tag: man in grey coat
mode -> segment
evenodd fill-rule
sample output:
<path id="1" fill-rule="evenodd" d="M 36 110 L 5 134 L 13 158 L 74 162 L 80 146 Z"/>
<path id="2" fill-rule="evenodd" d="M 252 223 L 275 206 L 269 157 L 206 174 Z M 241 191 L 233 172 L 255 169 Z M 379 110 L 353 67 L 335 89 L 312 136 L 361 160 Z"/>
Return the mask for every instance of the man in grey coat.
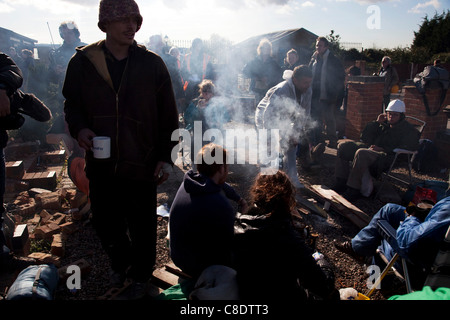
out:
<path id="1" fill-rule="evenodd" d="M 291 181 L 296 188 L 303 188 L 303 185 L 299 182 L 296 164 L 296 148 L 305 132 L 308 124 L 311 106 L 311 100 L 312 92 L 311 88 L 312 76 L 311 71 L 307 65 L 302 65 L 295 68 L 293 72 L 289 71 L 285 71 L 284 77 L 286 80 L 268 90 L 265 96 L 258 105 L 256 110 L 255 119 L 257 129 L 276 129 L 280 130 L 280 145 L 281 153 L 284 157 L 283 162 L 283 166 Z"/>

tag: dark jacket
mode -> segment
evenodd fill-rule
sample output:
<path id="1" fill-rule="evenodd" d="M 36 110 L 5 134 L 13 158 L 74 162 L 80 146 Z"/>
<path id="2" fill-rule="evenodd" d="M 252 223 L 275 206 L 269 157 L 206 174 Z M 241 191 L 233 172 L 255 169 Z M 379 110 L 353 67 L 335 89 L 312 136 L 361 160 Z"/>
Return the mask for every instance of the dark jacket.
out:
<path id="1" fill-rule="evenodd" d="M 232 256 L 233 227 L 235 219 L 235 212 L 228 199 L 239 201 L 240 197 L 229 184 L 217 185 L 209 178 L 190 170 L 185 175 L 184 180 L 179 189 L 170 210 L 169 226 L 170 234 L 170 253 L 172 261 L 185 272 L 195 277 L 199 275 L 206 267 L 217 264 L 231 266 Z"/>
<path id="2" fill-rule="evenodd" d="M 169 73 L 162 59 L 157 55 L 134 43 L 130 48 L 128 59 L 122 78 L 118 92 L 115 91 L 108 69 L 103 48 L 104 40 L 78 49 L 69 63 L 62 93 L 66 98 L 64 111 L 71 135 L 76 139 L 80 130 L 89 127 L 97 136 L 107 136 L 111 138 L 111 158 L 104 160 L 94 159 L 92 152 L 86 152 L 86 169 L 88 178 L 104 175 L 114 175 L 139 180 L 152 180 L 156 162 L 161 161 L 171 163 L 171 152 L 177 141 L 171 141 L 171 135 L 178 127 L 177 109 Z"/>
<path id="3" fill-rule="evenodd" d="M 379 71 L 379 76 L 385 77 L 385 83 L 383 91 L 383 95 L 389 95 L 391 92 L 392 87 L 398 83 L 399 81 L 399 77 L 397 72 L 395 68 L 391 65 L 390 65 L 385 69 L 382 67 Z"/>
<path id="4" fill-rule="evenodd" d="M 238 282 L 242 299 L 262 300 L 294 300 L 299 301 L 307 299 L 305 289 L 323 299 L 339 299 L 339 295 L 334 285 L 334 276 L 329 268 L 321 269 L 312 256 L 312 250 L 305 244 L 303 239 L 294 228 L 289 213 L 284 215 L 284 218 L 272 218 L 279 215 L 275 213 L 269 218 L 254 206 L 247 215 L 241 215 L 237 217 L 235 229 L 235 268 L 237 272 Z M 298 286 L 299 281 L 302 287 Z"/>
<path id="5" fill-rule="evenodd" d="M 278 63 L 276 62 L 274 58 L 270 57 L 264 62 L 259 55 L 244 66 L 242 73 L 247 77 L 251 79 L 250 90 L 264 96 L 267 91 L 268 90 L 283 80 L 282 77 L 282 70 Z M 266 81 L 261 80 L 266 77 Z"/>
<path id="6" fill-rule="evenodd" d="M 333 53 L 329 52 L 325 69 L 325 76 L 323 73 L 320 77 L 326 77 L 325 87 L 327 99 L 326 100 L 331 103 L 335 103 L 338 98 L 344 90 L 345 71 L 341 62 Z M 313 82 L 312 86 L 313 90 L 313 98 L 320 97 L 321 93 L 320 86 L 320 82 L 317 82 L 317 73 L 323 70 L 318 70 L 315 67 L 319 60 L 312 58 L 309 64 L 313 71 Z"/>
<path id="7" fill-rule="evenodd" d="M 6 90 L 7 95 L 10 96 L 18 89 L 22 86 L 23 80 L 22 73 L 20 69 L 10 57 L 4 53 L 0 52 L 0 89 Z M 4 128 L 0 128 L 0 148 L 4 148 L 6 146 L 8 138 L 7 132 Z"/>
<path id="8" fill-rule="evenodd" d="M 387 155 L 393 154 L 393 149 L 399 148 L 409 150 L 417 150 L 419 146 L 419 142 L 420 132 L 411 124 L 406 119 L 402 119 L 396 124 L 391 127 L 387 122 L 379 123 L 377 121 L 373 121 L 366 125 L 366 126 L 361 134 L 361 139 L 367 146 L 375 145 L 383 148 Z"/>

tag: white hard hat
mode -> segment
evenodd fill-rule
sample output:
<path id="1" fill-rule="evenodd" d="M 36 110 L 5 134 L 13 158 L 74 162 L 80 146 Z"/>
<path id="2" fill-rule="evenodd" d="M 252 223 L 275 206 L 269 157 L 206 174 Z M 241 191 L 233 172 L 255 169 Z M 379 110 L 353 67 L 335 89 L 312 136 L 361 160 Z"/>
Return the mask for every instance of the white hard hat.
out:
<path id="1" fill-rule="evenodd" d="M 405 113 L 405 106 L 404 102 L 398 99 L 396 99 L 391 101 L 386 109 L 386 111 L 390 111 L 394 112 Z"/>

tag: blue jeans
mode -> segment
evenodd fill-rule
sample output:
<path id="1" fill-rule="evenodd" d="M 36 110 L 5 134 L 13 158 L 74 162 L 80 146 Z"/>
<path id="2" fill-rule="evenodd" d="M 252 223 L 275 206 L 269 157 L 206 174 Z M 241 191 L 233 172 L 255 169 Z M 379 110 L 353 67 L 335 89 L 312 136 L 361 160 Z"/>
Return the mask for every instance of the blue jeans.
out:
<path id="1" fill-rule="evenodd" d="M 381 245 L 384 253 L 389 260 L 393 256 L 392 249 L 386 241 L 384 241 L 378 230 L 377 226 L 378 220 L 387 220 L 394 229 L 396 229 L 400 226 L 400 222 L 405 220 L 406 214 L 404 213 L 405 207 L 395 204 L 386 204 L 374 215 L 370 223 L 357 234 L 352 240 L 352 248 L 358 255 L 365 256 L 373 256 L 375 253 L 377 248 Z"/>

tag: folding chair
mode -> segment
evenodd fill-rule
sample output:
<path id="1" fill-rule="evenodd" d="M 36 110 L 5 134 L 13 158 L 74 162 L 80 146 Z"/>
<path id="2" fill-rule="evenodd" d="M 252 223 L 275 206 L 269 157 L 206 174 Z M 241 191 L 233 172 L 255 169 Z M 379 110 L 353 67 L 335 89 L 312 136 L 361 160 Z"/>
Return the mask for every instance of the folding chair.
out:
<path id="1" fill-rule="evenodd" d="M 412 293 L 411 283 L 408 270 L 407 263 L 408 259 L 404 251 L 400 249 L 397 243 L 396 236 L 396 230 L 385 220 L 379 220 L 377 226 L 379 231 L 382 236 L 389 244 L 393 249 L 395 253 L 389 262 L 381 251 L 377 248 L 377 253 L 382 259 L 386 264 L 386 266 L 379 277 L 376 280 L 371 289 L 366 292 L 365 296 L 369 297 L 380 284 L 388 272 L 392 269 L 396 276 L 406 283 L 407 293 Z M 398 258 L 401 258 L 402 265 L 404 276 L 403 276 L 395 269 L 394 265 Z"/>
<path id="2" fill-rule="evenodd" d="M 377 253 L 386 264 L 386 266 L 373 286 L 365 295 L 369 297 L 378 286 L 389 271 L 392 270 L 397 277 L 406 284 L 407 293 L 410 293 L 414 291 L 411 285 L 411 280 L 407 264 L 414 265 L 407 257 L 404 251 L 399 248 L 396 238 L 396 230 L 385 220 L 379 220 L 377 226 L 380 233 L 393 249 L 395 253 L 390 262 L 379 249 Z M 446 287 L 450 288 L 450 227 L 449 225 L 445 237 L 441 243 L 431 270 L 425 270 L 425 268 L 421 268 L 424 273 L 428 273 L 423 286 L 429 286 L 434 290 L 440 287 Z M 403 276 L 399 271 L 395 269 L 394 265 L 398 258 L 401 259 L 403 271 Z"/>
<path id="3" fill-rule="evenodd" d="M 381 177 L 382 183 L 375 196 L 375 200 L 381 191 L 386 181 L 386 177 L 392 178 L 400 182 L 410 185 L 412 184 L 412 166 L 414 159 L 418 152 L 418 150 L 409 150 L 397 148 L 393 150 L 395 154 L 394 160 L 392 162 L 387 172 L 383 172 Z M 408 181 L 405 180 L 393 174 L 392 171 L 397 160 L 400 155 L 407 155 L 407 161 L 408 167 L 409 177 Z M 410 123 L 414 125 L 419 132 L 420 133 L 419 137 L 421 136 L 426 125 L 426 122 L 414 117 L 406 116 L 406 118 Z"/>
<path id="4" fill-rule="evenodd" d="M 434 290 L 440 287 L 450 288 L 450 225 L 443 241 L 441 244 L 437 255 L 430 272 L 425 281 L 424 286 L 430 286 Z"/>

